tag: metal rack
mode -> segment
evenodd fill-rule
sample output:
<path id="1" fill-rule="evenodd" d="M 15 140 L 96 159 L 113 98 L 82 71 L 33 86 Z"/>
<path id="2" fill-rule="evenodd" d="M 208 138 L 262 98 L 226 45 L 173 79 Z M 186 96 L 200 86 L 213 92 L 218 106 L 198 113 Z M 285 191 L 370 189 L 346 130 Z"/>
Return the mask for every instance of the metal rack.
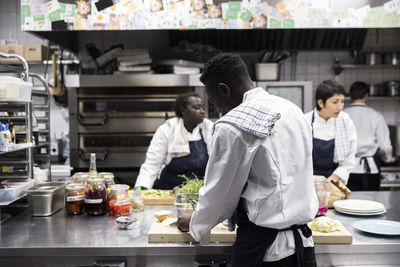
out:
<path id="1" fill-rule="evenodd" d="M 7 179 L 11 180 L 16 179 L 33 179 L 33 151 L 34 147 L 32 129 L 32 100 L 20 100 L 0 99 L 0 121 L 3 123 L 11 122 L 17 127 L 19 127 L 18 135 L 15 136 L 15 144 L 0 152 L 0 180 Z M 2 72 L 13 73 L 19 73 L 20 78 L 26 82 L 28 82 L 29 76 L 29 70 L 28 65 L 25 59 L 17 55 L 0 53 L 0 58 L 13 59 L 19 60 L 22 64 L 22 70 L 16 70 L 12 68 L 7 72 L 4 64 L 2 64 Z M 14 199 L 7 199 L 7 201 L 0 202 L 0 207 L 8 205 L 17 200 L 25 196 L 26 194 L 19 195 L 15 193 Z M 0 224 L 12 217 L 8 214 L 0 214 Z M 19 143 L 18 140 L 23 141 Z"/>
<path id="2" fill-rule="evenodd" d="M 48 169 L 49 179 L 50 177 L 50 136 L 50 96 L 51 96 L 49 87 L 46 81 L 41 75 L 30 73 L 29 75 L 32 79 L 32 83 L 35 79 L 39 80 L 43 87 L 37 87 L 34 85 L 32 89 L 32 101 L 33 105 L 32 107 L 34 116 L 35 116 L 37 124 L 37 128 L 34 128 L 33 132 L 35 139 L 36 144 L 33 155 L 34 163 L 38 165 L 42 169 Z"/>

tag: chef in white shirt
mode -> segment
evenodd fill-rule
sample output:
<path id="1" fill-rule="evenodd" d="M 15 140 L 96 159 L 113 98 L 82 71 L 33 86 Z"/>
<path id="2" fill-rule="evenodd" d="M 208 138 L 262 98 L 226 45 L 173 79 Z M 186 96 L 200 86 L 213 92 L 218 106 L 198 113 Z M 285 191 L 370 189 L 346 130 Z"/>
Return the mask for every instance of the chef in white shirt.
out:
<path id="1" fill-rule="evenodd" d="M 236 210 L 238 227 L 236 240 L 233 246 L 232 259 L 232 266 L 294 266 L 298 263 L 302 266 L 316 266 L 313 240 L 307 223 L 313 220 L 318 210 L 318 202 L 313 185 L 312 177 L 311 136 L 311 126 L 305 119 L 301 110 L 291 102 L 279 97 L 271 95 L 263 89 L 255 87 L 241 58 L 232 54 L 219 54 L 207 63 L 200 79 L 205 86 L 210 101 L 214 103 L 223 116 L 215 123 L 210 157 L 206 170 L 204 187 L 199 192 L 200 198 L 190 223 L 190 233 L 194 239 L 203 244 L 210 242 L 210 231 L 214 226 L 230 217 Z"/>
<path id="2" fill-rule="evenodd" d="M 203 178 L 210 151 L 212 125 L 214 124 L 209 120 L 205 119 L 205 112 L 203 102 L 198 94 L 191 92 L 177 97 L 176 101 L 175 110 L 177 117 L 168 120 L 158 128 L 153 137 L 146 154 L 146 158 L 140 169 L 135 186 L 140 186 L 146 188 L 152 188 L 157 179 L 155 188 L 162 189 L 171 189 L 181 184 L 186 180 L 180 176 L 185 175 L 188 179 L 199 178 Z"/>
<path id="3" fill-rule="evenodd" d="M 380 160 L 387 162 L 392 161 L 392 146 L 390 140 L 390 136 L 388 127 L 383 116 L 366 104 L 369 90 L 369 86 L 363 82 L 357 81 L 350 87 L 351 105 L 344 110 L 349 114 L 355 125 L 358 139 L 357 143 L 356 166 L 352 171 L 347 185 L 350 190 L 357 191 L 363 190 L 368 191 L 375 191 L 380 189 Z"/>
<path id="4" fill-rule="evenodd" d="M 343 112 L 345 92 L 344 88 L 334 81 L 328 80 L 317 86 L 315 98 L 316 100 L 316 108 L 305 115 L 308 122 L 312 126 L 313 146 L 313 161 L 314 175 L 321 175 L 337 181 L 340 179 L 346 185 L 351 171 L 355 165 L 355 156 L 357 148 L 357 138 L 355 126 L 347 113 Z"/>

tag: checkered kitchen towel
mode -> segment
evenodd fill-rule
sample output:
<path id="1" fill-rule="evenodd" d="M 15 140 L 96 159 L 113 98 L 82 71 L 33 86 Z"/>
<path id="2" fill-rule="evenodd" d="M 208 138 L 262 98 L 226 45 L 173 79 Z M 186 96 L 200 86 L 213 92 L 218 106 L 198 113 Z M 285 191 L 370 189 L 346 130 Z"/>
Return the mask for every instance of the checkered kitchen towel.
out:
<path id="1" fill-rule="evenodd" d="M 343 117 L 342 114 L 338 114 L 340 115 L 335 119 L 335 141 L 334 162 L 337 162 L 336 163 L 345 159 L 348 155 L 350 151 L 350 140 L 348 132 L 349 130 Z"/>
<path id="2" fill-rule="evenodd" d="M 273 112 L 267 107 L 256 104 L 243 103 L 237 107 L 233 109 L 220 119 L 214 124 L 214 129 L 216 124 L 224 122 L 235 126 L 253 135 L 261 137 L 267 137 L 272 135 L 275 124 L 281 117 L 280 113 Z"/>

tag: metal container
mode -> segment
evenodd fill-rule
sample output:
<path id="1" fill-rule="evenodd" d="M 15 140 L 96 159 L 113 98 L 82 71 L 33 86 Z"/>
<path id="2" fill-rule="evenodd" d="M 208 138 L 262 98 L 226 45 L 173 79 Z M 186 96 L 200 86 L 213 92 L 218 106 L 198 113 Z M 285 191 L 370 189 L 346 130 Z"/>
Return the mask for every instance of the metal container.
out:
<path id="1" fill-rule="evenodd" d="M 381 64 L 381 58 L 382 60 L 381 54 L 375 52 L 371 52 L 366 54 L 366 64 L 373 65 L 377 65 Z"/>
<path id="2" fill-rule="evenodd" d="M 31 210 L 32 216 L 50 216 L 56 212 L 64 207 L 65 184 L 61 182 L 47 182 L 36 185 L 27 191 L 29 200 L 29 205 Z"/>
<path id="3" fill-rule="evenodd" d="M 389 96 L 399 96 L 400 94 L 400 82 L 398 81 L 393 80 L 386 83 L 386 95 Z"/>
<path id="4" fill-rule="evenodd" d="M 257 81 L 270 81 L 279 80 L 279 72 L 280 68 L 279 67 L 279 63 L 256 63 L 258 64 L 254 64 L 254 67 L 255 77 Z"/>
<path id="5" fill-rule="evenodd" d="M 369 91 L 369 96 L 384 96 L 385 94 L 385 89 L 383 85 L 381 84 L 370 84 Z"/>
<path id="6" fill-rule="evenodd" d="M 383 64 L 392 65 L 399 65 L 400 63 L 399 53 L 398 53 L 392 52 L 394 53 L 388 53 L 384 54 L 383 63 Z"/>

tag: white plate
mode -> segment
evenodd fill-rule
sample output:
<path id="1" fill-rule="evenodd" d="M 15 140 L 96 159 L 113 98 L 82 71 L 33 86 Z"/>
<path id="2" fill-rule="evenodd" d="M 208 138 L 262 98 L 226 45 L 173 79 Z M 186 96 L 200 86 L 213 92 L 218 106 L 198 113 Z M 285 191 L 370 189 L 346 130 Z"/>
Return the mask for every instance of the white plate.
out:
<path id="1" fill-rule="evenodd" d="M 353 227 L 361 231 L 374 234 L 385 235 L 400 235 L 400 222 L 387 220 L 360 220 L 362 221 L 357 221 L 353 223 Z"/>
<path id="2" fill-rule="evenodd" d="M 385 209 L 381 211 L 375 212 L 353 212 L 345 210 L 340 210 L 342 209 L 335 208 L 336 211 L 341 213 L 349 215 L 362 216 L 371 216 L 380 215 L 386 213 L 387 210 Z"/>
<path id="3" fill-rule="evenodd" d="M 375 201 L 356 199 L 350 199 L 346 200 L 339 200 L 334 202 L 333 204 L 335 208 L 337 208 L 351 212 L 379 212 L 386 208 L 385 207 L 382 203 L 380 203 Z"/>

